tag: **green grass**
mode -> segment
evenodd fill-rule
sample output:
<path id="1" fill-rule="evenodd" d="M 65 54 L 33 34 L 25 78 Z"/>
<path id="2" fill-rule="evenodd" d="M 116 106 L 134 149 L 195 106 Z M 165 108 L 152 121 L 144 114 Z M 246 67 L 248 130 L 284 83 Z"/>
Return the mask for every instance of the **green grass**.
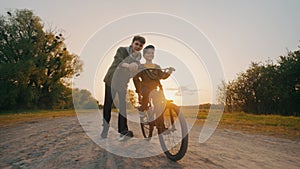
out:
<path id="1" fill-rule="evenodd" d="M 300 139 L 300 118 L 298 117 L 289 116 L 269 115 L 257 115 L 249 114 L 242 112 L 237 112 L 235 113 L 224 113 L 220 122 L 220 127 L 223 128 L 230 128 L 254 133 L 258 133 L 277 136 L 288 138 L 296 139 Z"/>
<path id="2" fill-rule="evenodd" d="M 272 135 L 287 138 L 300 139 L 300 117 L 289 116 L 269 115 L 258 115 L 250 114 L 242 112 L 235 112 L 233 113 L 223 113 L 220 122 L 218 128 L 230 129 L 244 131 L 252 133 L 261 134 Z M 208 115 L 209 109 L 201 109 L 199 110 L 195 108 L 183 108 L 181 109 L 184 114 L 186 118 L 196 118 L 198 122 L 197 125 L 203 125 Z M 217 110 L 213 110 L 210 112 L 213 118 Z"/>
<path id="3" fill-rule="evenodd" d="M 293 129 L 300 129 L 300 118 L 298 117 L 289 116 L 269 115 L 257 115 L 249 114 L 241 112 L 236 112 L 238 113 L 223 113 L 222 119 L 222 123 L 227 124 L 240 124 L 258 126 L 266 126 L 283 127 L 287 127 Z"/>

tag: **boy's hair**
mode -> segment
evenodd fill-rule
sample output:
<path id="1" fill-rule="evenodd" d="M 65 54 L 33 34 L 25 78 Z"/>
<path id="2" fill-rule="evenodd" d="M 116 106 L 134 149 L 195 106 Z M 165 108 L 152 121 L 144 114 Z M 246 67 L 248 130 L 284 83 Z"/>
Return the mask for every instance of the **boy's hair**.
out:
<path id="1" fill-rule="evenodd" d="M 155 50 L 155 47 L 153 45 L 150 45 L 146 46 L 143 50 L 143 54 L 145 54 L 148 49 L 152 49 Z"/>
<path id="2" fill-rule="evenodd" d="M 146 41 L 144 37 L 138 35 L 134 36 L 134 37 L 132 41 L 132 43 L 135 41 L 139 41 L 140 43 L 145 44 Z"/>

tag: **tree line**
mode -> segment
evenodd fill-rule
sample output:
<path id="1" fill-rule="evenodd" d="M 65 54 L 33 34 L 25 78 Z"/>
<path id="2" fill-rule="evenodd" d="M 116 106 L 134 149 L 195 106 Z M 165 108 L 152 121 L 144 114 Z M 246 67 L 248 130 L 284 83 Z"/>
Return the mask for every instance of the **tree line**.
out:
<path id="1" fill-rule="evenodd" d="M 262 63 L 252 62 L 249 68 L 244 72 L 238 74 L 237 78 L 231 81 L 222 83 L 219 87 L 219 101 L 225 105 L 225 109 L 229 112 L 238 111 L 243 111 L 247 113 L 262 114 L 273 114 L 289 116 L 300 116 L 300 49 L 293 51 L 289 51 L 286 56 L 280 56 L 276 63 L 269 61 Z"/>
<path id="2" fill-rule="evenodd" d="M 24 9 L 7 12 L 5 15 L 0 15 L 0 101 L 0 110 L 25 109 L 58 109 L 73 108 L 72 95 L 72 91 L 70 81 L 71 77 L 82 71 L 82 63 L 77 55 L 69 52 L 64 42 L 65 39 L 62 33 L 52 29 L 45 30 L 41 19 L 33 14 L 31 10 Z"/>

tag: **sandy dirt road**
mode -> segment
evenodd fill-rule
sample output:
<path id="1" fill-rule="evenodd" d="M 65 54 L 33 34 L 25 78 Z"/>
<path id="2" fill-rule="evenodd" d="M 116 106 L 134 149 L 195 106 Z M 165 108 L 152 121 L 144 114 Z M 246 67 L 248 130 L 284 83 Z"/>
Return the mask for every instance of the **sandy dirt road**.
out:
<path id="1" fill-rule="evenodd" d="M 186 154 L 183 159 L 177 162 L 172 162 L 162 153 L 152 157 L 142 158 L 136 158 L 124 157 L 111 153 L 94 142 L 87 134 L 79 122 L 77 117 L 58 117 L 49 119 L 29 121 L 7 126 L 0 127 L 0 168 L 211 168 L 290 168 L 300 168 L 300 141 L 296 141 L 268 136 L 260 135 L 248 134 L 238 131 L 223 129 L 218 129 L 207 142 L 200 144 L 198 138 L 202 126 L 193 126 L 189 136 L 189 146 Z M 129 126 L 134 132 L 136 138 L 142 137 L 138 124 L 130 122 Z M 124 147 L 129 147 L 135 145 L 138 139 L 133 139 L 123 143 L 119 143 Z M 156 140 L 152 140 L 151 143 L 159 149 L 159 144 Z M 109 138 L 113 140 L 118 140 L 109 131 Z M 97 132 L 94 139 L 101 139 Z"/>

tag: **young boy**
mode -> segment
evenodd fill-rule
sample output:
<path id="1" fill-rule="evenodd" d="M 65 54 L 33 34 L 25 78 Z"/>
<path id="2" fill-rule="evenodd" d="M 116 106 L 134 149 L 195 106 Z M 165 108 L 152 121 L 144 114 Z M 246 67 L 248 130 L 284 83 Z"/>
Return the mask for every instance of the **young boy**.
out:
<path id="1" fill-rule="evenodd" d="M 118 94 L 119 103 L 118 108 L 119 108 L 118 125 L 118 131 L 120 134 L 120 142 L 128 138 L 133 137 L 133 132 L 128 130 L 126 112 L 126 99 L 127 85 L 131 77 L 136 73 L 138 69 L 138 65 L 140 64 L 141 55 L 140 51 L 145 43 L 145 38 L 140 36 L 134 36 L 131 45 L 128 47 L 119 47 L 114 57 L 114 60 L 107 72 L 104 79 L 105 85 L 105 93 L 103 115 L 103 129 L 101 135 L 102 138 L 106 138 L 108 133 L 109 128 L 109 124 L 111 117 L 111 109 L 113 102 L 114 97 Z"/>
<path id="2" fill-rule="evenodd" d="M 155 111 L 158 118 L 157 120 L 161 125 L 160 121 L 162 120 L 163 116 L 159 116 L 165 108 L 161 106 L 165 100 L 164 96 L 163 95 L 163 91 L 162 86 L 160 82 L 161 79 L 165 79 L 169 77 L 171 73 L 176 69 L 172 68 L 169 68 L 167 72 L 162 71 L 159 65 L 153 63 L 152 61 L 154 57 L 155 48 L 153 45 L 149 45 L 144 48 L 143 52 L 143 56 L 146 61 L 146 63 L 141 65 L 141 70 L 133 79 L 136 90 L 136 91 L 141 97 L 139 111 L 141 118 L 142 122 L 146 122 L 143 116 L 147 110 L 148 112 L 149 107 L 150 95 L 153 94 L 154 110 Z M 157 94 L 160 92 L 162 94 Z M 157 98 L 157 97 L 161 97 L 162 98 Z"/>

